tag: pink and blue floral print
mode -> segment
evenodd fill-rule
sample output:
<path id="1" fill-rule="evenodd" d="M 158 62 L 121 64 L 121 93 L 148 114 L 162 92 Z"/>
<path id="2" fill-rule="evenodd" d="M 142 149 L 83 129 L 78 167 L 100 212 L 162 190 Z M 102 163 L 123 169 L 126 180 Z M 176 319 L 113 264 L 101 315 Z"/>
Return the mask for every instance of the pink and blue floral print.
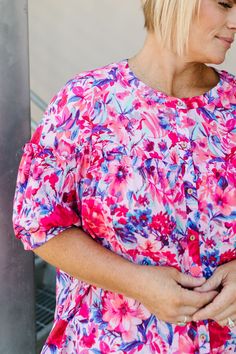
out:
<path id="1" fill-rule="evenodd" d="M 219 71 L 219 83 L 206 94 L 189 98 L 175 98 L 149 87 L 135 76 L 126 59 L 121 61 L 79 74 L 65 84 L 50 102 L 42 120 L 30 141 L 24 147 L 24 152 L 19 169 L 14 205 L 14 227 L 17 238 L 21 239 L 26 250 L 33 250 L 68 228 L 75 226 L 80 227 L 91 237 L 103 246 L 137 264 L 169 266 L 196 277 L 201 276 L 210 277 L 218 265 L 236 259 L 236 83 L 235 77 L 224 71 Z M 188 323 L 182 327 L 161 321 L 136 300 L 88 284 L 57 269 L 56 307 L 54 325 L 42 351 L 43 354 L 89 354 L 128 353 L 216 354 L 236 352 L 236 328 L 221 327 L 213 320 Z"/>

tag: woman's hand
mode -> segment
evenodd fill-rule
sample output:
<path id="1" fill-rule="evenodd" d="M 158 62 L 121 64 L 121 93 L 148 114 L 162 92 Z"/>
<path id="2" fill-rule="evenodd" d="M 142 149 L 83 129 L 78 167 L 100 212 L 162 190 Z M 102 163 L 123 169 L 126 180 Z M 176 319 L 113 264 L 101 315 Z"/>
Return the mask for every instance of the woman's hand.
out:
<path id="1" fill-rule="evenodd" d="M 158 319 L 174 324 L 185 321 L 188 322 L 192 321 L 192 315 L 201 308 L 211 302 L 217 294 L 215 290 L 202 293 L 193 290 L 194 288 L 202 286 L 206 280 L 203 278 L 195 278 L 189 275 L 184 274 L 172 267 L 142 266 L 138 266 L 142 269 L 139 269 L 140 289 L 137 300 L 138 300 L 152 313 L 156 315 Z"/>
<path id="2" fill-rule="evenodd" d="M 196 287 L 195 290 L 203 293 L 218 289 L 219 293 L 215 298 L 212 303 L 208 304 L 205 308 L 201 309 L 194 314 L 193 319 L 195 321 L 208 319 L 212 319 L 216 321 L 219 325 L 224 326 L 228 325 L 228 318 L 232 319 L 236 323 L 236 260 L 232 261 L 218 267 L 214 273 L 205 283 L 200 286 Z"/>

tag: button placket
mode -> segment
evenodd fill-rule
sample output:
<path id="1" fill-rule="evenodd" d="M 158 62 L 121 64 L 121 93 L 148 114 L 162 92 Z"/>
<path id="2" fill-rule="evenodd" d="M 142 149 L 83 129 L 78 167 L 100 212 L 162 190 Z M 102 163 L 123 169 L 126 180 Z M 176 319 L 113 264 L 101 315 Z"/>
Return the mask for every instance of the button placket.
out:
<path id="1" fill-rule="evenodd" d="M 190 134 L 189 129 L 185 126 L 183 125 L 183 121 L 186 120 L 186 116 L 187 112 L 186 109 L 186 105 L 181 101 L 179 101 L 176 105 L 176 114 L 177 112 L 176 118 L 175 127 L 178 134 L 178 154 L 181 159 L 181 160 L 185 162 L 188 157 L 189 144 Z"/>
<path id="2" fill-rule="evenodd" d="M 191 132 L 189 128 L 185 125 L 183 125 L 183 121 L 186 121 L 186 117 L 188 114 L 187 107 L 183 101 L 179 101 L 176 105 L 176 110 L 178 115 L 176 127 L 179 137 L 183 137 L 179 141 L 179 149 L 178 147 L 179 156 L 184 162 L 185 167 L 183 170 L 182 180 L 185 185 L 183 186 L 185 195 L 184 196 L 186 207 L 187 218 L 186 221 L 186 235 L 188 247 L 186 249 L 186 257 L 190 258 L 190 262 L 194 262 L 194 269 L 196 268 L 201 273 L 202 266 L 201 263 L 200 256 L 196 258 L 196 254 L 198 254 L 200 245 L 199 242 L 199 238 L 197 214 L 198 209 L 197 188 L 196 179 L 193 162 L 192 152 L 190 148 L 190 136 Z M 187 268 L 186 271 L 190 271 Z"/>

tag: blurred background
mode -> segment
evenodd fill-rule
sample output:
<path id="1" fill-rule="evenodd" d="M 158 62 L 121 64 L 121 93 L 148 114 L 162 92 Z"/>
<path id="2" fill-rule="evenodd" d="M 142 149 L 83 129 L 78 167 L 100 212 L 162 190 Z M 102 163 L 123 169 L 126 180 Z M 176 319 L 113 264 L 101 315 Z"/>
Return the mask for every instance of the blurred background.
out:
<path id="1" fill-rule="evenodd" d="M 145 36 L 145 32 L 143 28 L 143 17 L 139 0 L 66 0 L 30 0 L 28 4 L 29 8 L 29 46 L 30 68 L 31 126 L 32 132 L 41 118 L 48 103 L 58 90 L 71 78 L 80 72 L 101 66 L 133 56 L 142 46 Z M 37 343 L 37 353 L 39 353 L 52 325 L 55 302 L 55 270 L 39 258 L 35 256 L 36 302 L 36 321 Z M 236 48 L 233 47 L 223 67 L 236 75 L 235 61 Z"/>

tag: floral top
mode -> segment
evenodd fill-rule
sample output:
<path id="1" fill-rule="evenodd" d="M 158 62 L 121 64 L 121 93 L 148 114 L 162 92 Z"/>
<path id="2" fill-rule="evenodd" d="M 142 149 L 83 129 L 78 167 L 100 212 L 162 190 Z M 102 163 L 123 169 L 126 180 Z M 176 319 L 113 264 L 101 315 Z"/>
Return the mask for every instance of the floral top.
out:
<path id="1" fill-rule="evenodd" d="M 225 71 L 219 71 L 220 82 L 207 93 L 195 97 L 179 99 L 150 88 L 135 76 L 126 59 L 75 76 L 54 96 L 30 142 L 24 146 L 24 153 L 20 164 L 14 204 L 14 227 L 17 238 L 21 239 L 26 250 L 33 250 L 71 226 L 82 227 L 85 232 L 103 246 L 137 264 L 171 266 L 187 274 L 209 278 L 218 265 L 236 259 L 236 78 Z M 182 327 L 161 321 L 136 300 L 84 283 L 57 268 L 56 307 L 54 325 L 42 351 L 43 354 L 56 354 L 159 353 L 188 354 L 231 353 L 236 352 L 236 328 L 221 327 L 212 320 L 189 323 Z"/>

